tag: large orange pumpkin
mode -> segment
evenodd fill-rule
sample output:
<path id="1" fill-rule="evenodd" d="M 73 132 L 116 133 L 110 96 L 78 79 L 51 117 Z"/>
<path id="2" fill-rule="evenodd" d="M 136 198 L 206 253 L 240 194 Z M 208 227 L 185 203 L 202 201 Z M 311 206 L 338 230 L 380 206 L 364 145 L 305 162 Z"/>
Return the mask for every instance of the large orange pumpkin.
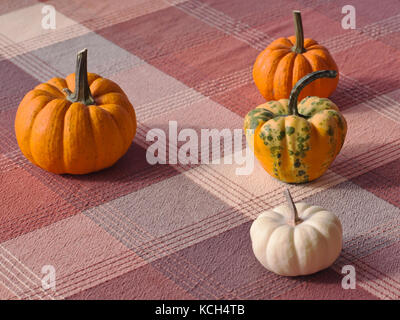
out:
<path id="1" fill-rule="evenodd" d="M 15 129 L 17 141 L 22 152 L 31 162 L 48 171 L 59 174 L 65 173 L 76 174 L 83 174 L 100 170 L 113 165 L 128 149 L 135 135 L 137 126 L 135 112 L 126 95 L 117 84 L 96 74 L 87 73 L 87 49 L 78 53 L 75 74 L 71 74 L 65 78 L 54 78 L 45 83 L 40 84 L 25 95 L 18 108 L 15 121 Z"/>
<path id="2" fill-rule="evenodd" d="M 318 44 L 314 39 L 304 38 L 301 16 L 299 11 L 294 11 L 295 28 L 296 36 L 292 36 L 288 38 L 279 38 L 273 41 L 265 50 L 260 53 L 255 62 L 253 69 L 253 79 L 260 92 L 267 101 L 283 99 L 288 99 L 293 86 L 302 78 L 306 75 L 312 72 L 322 70 L 333 70 L 338 71 L 337 65 L 326 48 Z M 333 79 L 323 78 L 315 81 L 302 91 L 299 97 L 299 101 L 308 96 L 329 97 L 334 91 L 338 83 L 339 77 Z"/>

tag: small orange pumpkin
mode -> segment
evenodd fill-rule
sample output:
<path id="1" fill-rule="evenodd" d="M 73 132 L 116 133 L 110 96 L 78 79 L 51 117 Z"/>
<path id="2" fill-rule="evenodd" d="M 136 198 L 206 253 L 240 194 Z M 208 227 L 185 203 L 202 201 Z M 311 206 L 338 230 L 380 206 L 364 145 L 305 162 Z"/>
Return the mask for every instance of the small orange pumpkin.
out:
<path id="1" fill-rule="evenodd" d="M 58 174 L 83 174 L 97 171 L 112 166 L 128 149 L 135 135 L 137 126 L 135 112 L 126 95 L 117 84 L 94 73 L 87 73 L 87 50 L 85 49 L 77 54 L 76 72 L 64 78 L 54 78 L 45 83 L 40 84 L 25 95 L 18 108 L 15 121 L 15 131 L 18 144 L 23 154 L 34 164 L 48 171 Z"/>
<path id="2" fill-rule="evenodd" d="M 253 79 L 259 91 L 267 101 L 283 99 L 288 99 L 293 86 L 302 78 L 306 75 L 315 71 L 326 70 L 333 70 L 338 71 L 338 67 L 327 49 L 319 44 L 314 40 L 308 38 L 304 39 L 303 29 L 300 11 L 293 11 L 296 35 L 288 38 L 279 38 L 275 40 L 263 51 L 258 55 L 253 68 Z M 324 78 L 316 80 L 301 92 L 299 99 L 300 100 L 307 96 L 329 97 L 337 87 L 339 76 L 333 79 Z"/>

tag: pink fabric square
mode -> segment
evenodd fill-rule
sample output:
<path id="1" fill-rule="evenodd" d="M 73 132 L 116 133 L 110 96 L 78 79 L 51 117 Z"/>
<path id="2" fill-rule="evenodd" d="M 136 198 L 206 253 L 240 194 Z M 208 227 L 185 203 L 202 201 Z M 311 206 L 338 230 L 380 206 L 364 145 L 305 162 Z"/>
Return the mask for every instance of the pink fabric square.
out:
<path id="1" fill-rule="evenodd" d="M 400 288 L 400 264 L 399 260 L 400 254 L 400 243 L 397 242 L 368 256 L 364 257 L 363 261 L 375 270 L 377 277 L 385 280 L 386 285 L 393 288 L 394 287 Z"/>
<path id="2" fill-rule="evenodd" d="M 0 235 L 0 240 L 2 241 L 39 229 L 66 217 L 76 214 L 77 210 L 55 192 L 36 178 L 21 168 L 17 168 L 6 172 L 0 172 L 0 223 L 2 227 L 2 231 Z"/>
<path id="3" fill-rule="evenodd" d="M 372 40 L 358 45 L 357 45 L 346 50 L 335 56 L 336 62 L 339 68 L 340 72 L 348 76 L 361 82 L 361 84 L 367 85 L 373 90 L 380 92 L 389 92 L 399 88 L 400 86 L 400 78 L 398 75 L 397 71 L 400 67 L 400 60 L 395 58 L 398 54 L 396 49 L 379 41 Z M 379 57 L 377 56 L 377 52 L 379 52 Z"/>
<path id="4" fill-rule="evenodd" d="M 158 271 L 151 265 L 147 265 L 135 270 L 88 289 L 70 297 L 70 299 L 86 300 L 97 299 L 125 299 L 146 300 L 150 299 L 163 300 L 168 300 L 193 299 L 193 297 L 177 284 Z"/>
<path id="5" fill-rule="evenodd" d="M 322 13 L 310 8 L 306 8 L 302 9 L 298 6 L 292 5 L 293 9 L 299 10 L 301 11 L 304 33 L 304 37 L 313 39 L 319 43 L 338 36 L 350 31 L 342 29 L 340 21 L 336 21 L 331 19 Z M 281 37 L 287 37 L 295 35 L 294 25 L 292 13 L 293 10 L 286 10 L 286 13 L 281 13 L 277 16 L 272 15 L 272 19 L 266 19 L 264 24 L 257 27 L 257 29 L 263 31 L 273 39 Z"/>
<path id="6" fill-rule="evenodd" d="M 54 266 L 56 273 L 56 294 L 65 297 L 97 284 L 116 277 L 145 264 L 145 262 L 87 217 L 82 214 L 78 214 L 8 241 L 1 244 L 23 264 L 41 279 L 43 277 L 42 266 L 47 265 Z M 37 287 L 41 288 L 41 283 L 37 280 Z"/>
<path id="7" fill-rule="evenodd" d="M 380 150 L 386 149 L 388 144 L 395 143 L 400 137 L 400 132 L 398 129 L 398 124 L 381 114 L 374 110 L 362 103 L 344 111 L 343 114 L 346 119 L 348 126 L 347 136 L 343 147 L 337 158 L 332 165 L 332 170 L 340 174 L 346 174 L 341 168 L 349 167 L 351 161 L 360 162 L 369 157 L 379 155 Z M 374 162 L 372 169 L 383 164 L 382 161 L 389 162 L 395 159 L 386 157 Z M 371 163 L 371 161 L 366 161 L 366 163 Z M 350 170 L 348 174 L 352 173 Z"/>

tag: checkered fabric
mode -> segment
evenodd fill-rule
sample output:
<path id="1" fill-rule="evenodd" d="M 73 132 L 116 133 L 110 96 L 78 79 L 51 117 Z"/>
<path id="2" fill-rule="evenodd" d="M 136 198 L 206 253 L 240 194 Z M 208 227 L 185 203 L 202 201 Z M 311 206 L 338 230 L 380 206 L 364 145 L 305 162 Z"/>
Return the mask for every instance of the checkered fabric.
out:
<path id="1" fill-rule="evenodd" d="M 356 29 L 344 30 L 341 26 L 343 1 L 285 0 L 281 1 L 249 0 L 73 0 L 67 1 L 1 0 L 0 8 L 0 298 L 5 299 L 400 299 L 400 293 L 400 28 L 400 3 L 396 0 L 354 0 L 350 3 L 356 8 Z M 305 35 L 328 47 L 340 69 L 339 85 L 332 97 L 348 121 L 348 134 L 343 149 L 328 171 L 316 181 L 302 185 L 287 185 L 272 178 L 257 163 L 252 175 L 239 176 L 234 173 L 238 165 L 214 164 L 189 165 L 149 164 L 146 160 L 146 134 L 152 128 L 168 129 L 168 120 L 177 121 L 179 128 L 241 129 L 245 114 L 263 101 L 252 80 L 251 70 L 257 54 L 275 38 L 293 34 L 292 12 L 295 8 L 302 12 Z M 80 176 L 51 174 L 33 165 L 24 158 L 17 145 L 14 128 L 16 110 L 25 93 L 41 82 L 74 72 L 76 52 L 88 47 L 88 69 L 118 83 L 127 94 L 137 113 L 138 131 L 128 153 L 112 167 L 97 173 Z M 325 207 L 339 216 L 344 229 L 342 253 L 333 266 L 312 276 L 290 278 L 278 276 L 264 269 L 252 253 L 249 231 L 252 221 L 262 212 L 284 202 L 283 189 L 290 188 L 294 199 Z M 44 30 L 41 25 L 43 5 L 53 5 L 56 9 L 56 29 Z M 354 265 L 356 272 L 356 289 L 342 289 L 343 265 Z M 44 265 L 54 266 L 56 273 L 56 290 L 45 290 L 42 285 Z"/>

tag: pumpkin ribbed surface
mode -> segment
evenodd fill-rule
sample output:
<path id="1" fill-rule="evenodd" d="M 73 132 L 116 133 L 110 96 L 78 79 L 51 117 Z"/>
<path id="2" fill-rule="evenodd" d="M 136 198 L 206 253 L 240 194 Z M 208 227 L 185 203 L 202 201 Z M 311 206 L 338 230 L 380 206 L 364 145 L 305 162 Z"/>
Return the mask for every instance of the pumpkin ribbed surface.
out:
<path id="1" fill-rule="evenodd" d="M 95 104 L 87 105 L 81 102 L 71 102 L 68 98 L 68 91 L 75 91 L 75 74 L 70 74 L 66 79 L 54 78 L 45 83 L 39 85 L 25 95 L 18 108 L 15 121 L 15 129 L 17 141 L 22 152 L 31 162 L 48 171 L 59 174 L 65 173 L 76 174 L 82 174 L 100 170 L 114 164 L 128 149 L 135 135 L 136 129 L 136 118 L 134 109 L 122 89 L 115 83 L 96 74 L 87 73 L 87 82 Z"/>
<path id="2" fill-rule="evenodd" d="M 265 103 L 250 111 L 245 117 L 244 126 L 247 140 L 255 155 L 267 172 L 279 180 L 290 183 L 302 183 L 314 180 L 322 175 L 327 169 L 340 151 L 345 139 L 347 131 L 347 125 L 346 121 L 335 104 L 327 98 L 306 97 L 297 105 L 297 96 L 305 84 L 315 80 L 319 76 L 329 73 L 335 75 L 335 71 L 321 71 L 309 75 L 298 82 L 291 95 L 291 100 L 285 99 Z"/>
<path id="3" fill-rule="evenodd" d="M 296 36 L 292 36 L 287 38 L 282 37 L 275 40 L 264 50 L 257 57 L 253 67 L 253 78 L 256 85 L 261 94 L 267 101 L 271 100 L 288 99 L 293 86 L 302 78 L 308 74 L 316 71 L 325 70 L 333 70 L 338 71 L 338 67 L 329 52 L 325 47 L 320 45 L 314 40 L 308 38 L 304 39 L 300 13 L 294 12 L 296 31 Z M 306 88 L 303 91 L 299 96 L 299 101 L 307 96 L 329 97 L 333 93 L 337 86 L 339 79 L 338 75 L 332 79 L 320 79 L 315 81 Z"/>

